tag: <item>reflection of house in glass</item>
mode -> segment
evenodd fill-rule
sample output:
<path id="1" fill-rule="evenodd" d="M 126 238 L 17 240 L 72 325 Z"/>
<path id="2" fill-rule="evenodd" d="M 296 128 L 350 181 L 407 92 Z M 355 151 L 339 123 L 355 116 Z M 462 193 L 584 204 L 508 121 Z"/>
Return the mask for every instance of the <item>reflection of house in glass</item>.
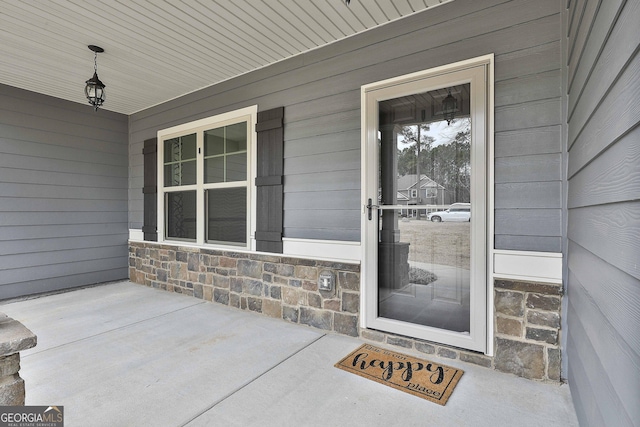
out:
<path id="1" fill-rule="evenodd" d="M 430 211 L 444 209 L 454 202 L 454 194 L 424 174 L 421 173 L 419 183 L 416 174 L 408 174 L 397 178 L 397 205 L 408 205 L 407 209 L 402 209 L 400 213 L 405 217 L 418 217 L 418 210 L 410 207 L 415 205 L 430 206 L 426 209 L 420 209 L 419 215 L 423 217 Z"/>

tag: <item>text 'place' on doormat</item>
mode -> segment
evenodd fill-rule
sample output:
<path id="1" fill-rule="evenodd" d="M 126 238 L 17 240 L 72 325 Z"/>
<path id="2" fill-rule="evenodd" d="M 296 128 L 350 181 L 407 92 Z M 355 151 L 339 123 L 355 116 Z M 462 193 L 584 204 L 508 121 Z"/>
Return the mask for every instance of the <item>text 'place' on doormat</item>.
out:
<path id="1" fill-rule="evenodd" d="M 444 406 L 464 372 L 459 369 L 380 348 L 368 344 L 364 344 L 334 365 L 344 370 L 374 381 L 428 400 Z"/>

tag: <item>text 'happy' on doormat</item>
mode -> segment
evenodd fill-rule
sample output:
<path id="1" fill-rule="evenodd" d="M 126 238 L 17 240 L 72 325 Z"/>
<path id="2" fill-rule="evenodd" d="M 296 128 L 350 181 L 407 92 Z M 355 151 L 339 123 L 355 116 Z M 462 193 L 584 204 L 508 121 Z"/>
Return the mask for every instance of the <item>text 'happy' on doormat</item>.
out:
<path id="1" fill-rule="evenodd" d="M 428 400 L 444 406 L 464 372 L 465 371 L 448 366 L 416 358 L 403 354 L 380 348 L 368 344 L 364 344 L 334 365 L 336 367 L 374 381 Z"/>

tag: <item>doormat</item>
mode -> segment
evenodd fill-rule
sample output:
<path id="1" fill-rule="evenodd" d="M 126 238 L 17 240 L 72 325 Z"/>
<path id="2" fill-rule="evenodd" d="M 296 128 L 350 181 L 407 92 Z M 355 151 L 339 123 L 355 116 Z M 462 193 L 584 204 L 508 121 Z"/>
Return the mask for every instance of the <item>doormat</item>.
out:
<path id="1" fill-rule="evenodd" d="M 368 344 L 364 344 L 333 366 L 374 381 L 428 400 L 444 406 L 464 372 L 465 371 L 448 366 L 416 358 L 403 354 L 380 348 Z"/>

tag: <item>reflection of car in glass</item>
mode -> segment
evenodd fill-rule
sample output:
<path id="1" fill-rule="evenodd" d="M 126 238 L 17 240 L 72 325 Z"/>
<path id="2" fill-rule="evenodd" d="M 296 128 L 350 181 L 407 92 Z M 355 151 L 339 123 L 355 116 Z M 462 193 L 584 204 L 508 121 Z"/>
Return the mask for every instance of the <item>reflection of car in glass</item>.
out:
<path id="1" fill-rule="evenodd" d="M 467 222 L 471 220 L 470 203 L 454 203 L 447 210 L 434 212 L 428 214 L 427 219 L 433 222 L 443 222 L 441 221 L 452 222 L 456 221 L 459 222 Z"/>

